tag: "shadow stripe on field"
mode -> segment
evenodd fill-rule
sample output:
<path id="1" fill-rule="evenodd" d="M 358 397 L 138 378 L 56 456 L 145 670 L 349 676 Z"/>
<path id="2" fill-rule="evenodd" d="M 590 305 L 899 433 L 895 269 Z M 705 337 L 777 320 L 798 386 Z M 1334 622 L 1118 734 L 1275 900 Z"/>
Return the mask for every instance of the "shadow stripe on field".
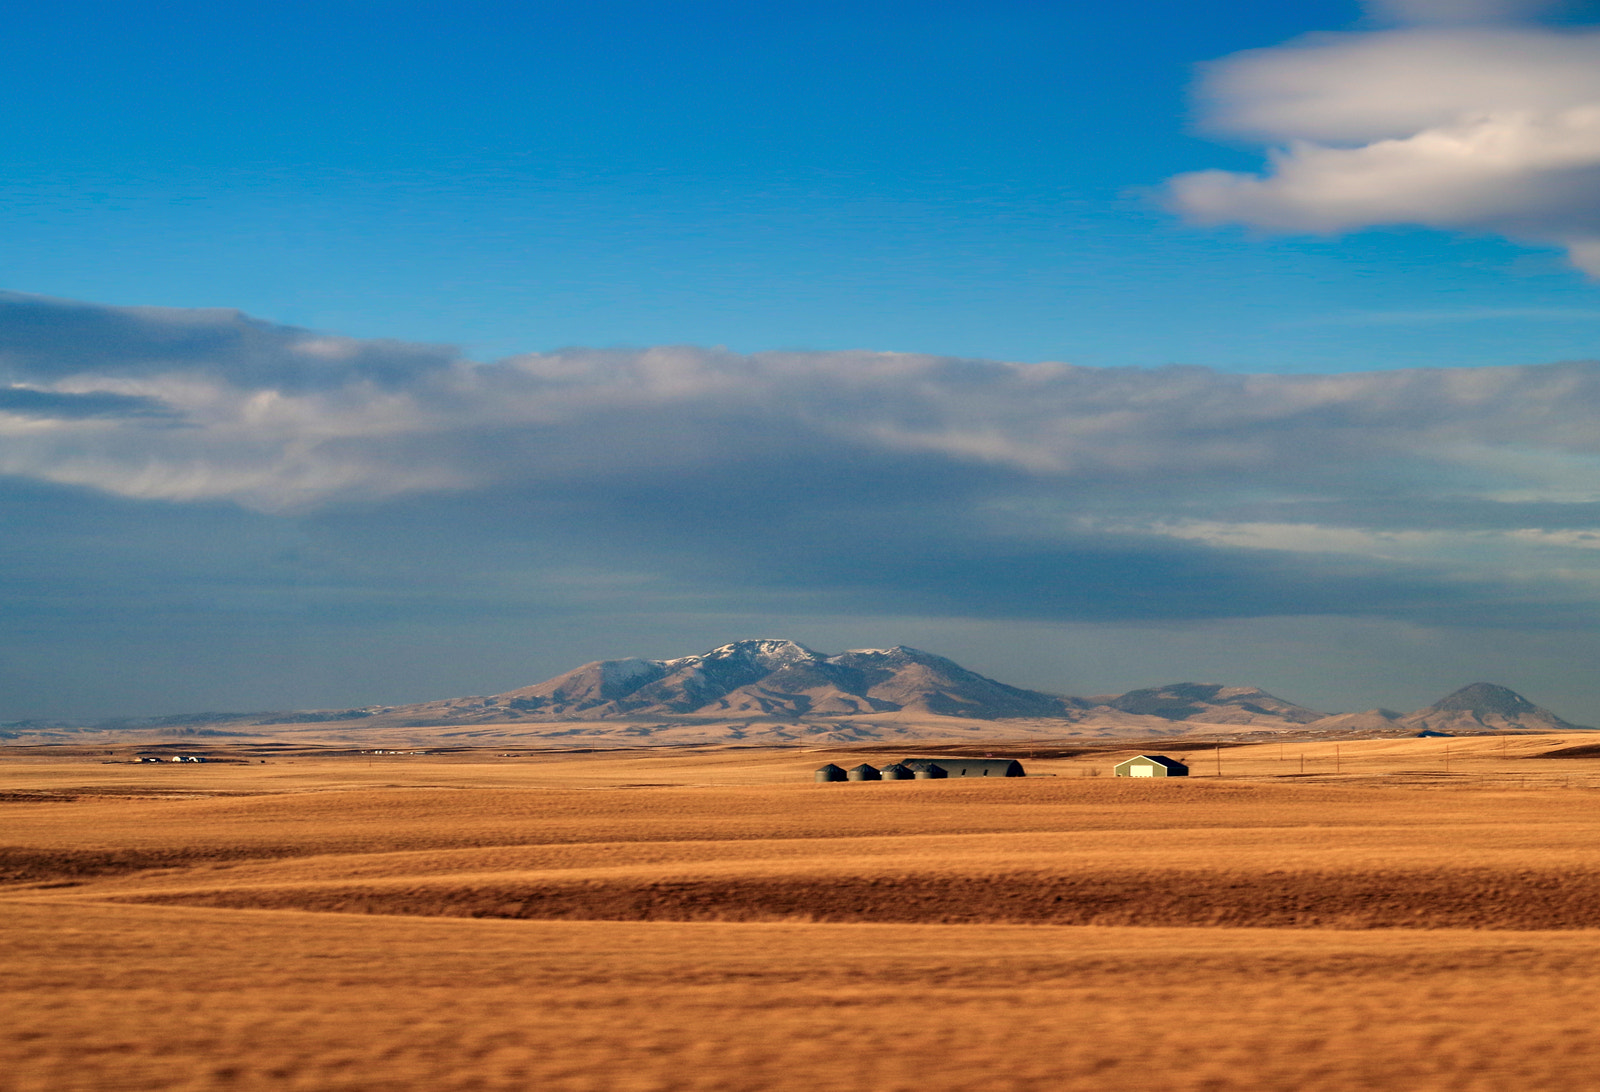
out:
<path id="1" fill-rule="evenodd" d="M 121 896 L 117 901 L 243 909 L 287 909 L 321 912 L 550 920 L 667 921 L 785 921 L 911 923 L 1040 923 L 1086 925 L 1384 928 L 1569 929 L 1600 927 L 1600 873 L 1541 870 L 1432 870 L 1239 874 L 1188 871 L 1059 875 L 1017 874 L 958 876 L 916 873 L 882 877 L 758 877 L 617 882 L 609 880 L 246 887 Z"/>

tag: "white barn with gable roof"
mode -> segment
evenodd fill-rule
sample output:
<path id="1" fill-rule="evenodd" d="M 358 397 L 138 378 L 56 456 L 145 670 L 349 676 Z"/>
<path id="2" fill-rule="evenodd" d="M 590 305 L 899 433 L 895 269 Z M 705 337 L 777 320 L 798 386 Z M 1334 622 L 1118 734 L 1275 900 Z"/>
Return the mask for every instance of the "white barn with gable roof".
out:
<path id="1" fill-rule="evenodd" d="M 1186 765 L 1168 757 L 1159 755 L 1138 755 L 1114 766 L 1114 775 L 1118 777 L 1161 777 L 1188 776 L 1189 770 Z"/>

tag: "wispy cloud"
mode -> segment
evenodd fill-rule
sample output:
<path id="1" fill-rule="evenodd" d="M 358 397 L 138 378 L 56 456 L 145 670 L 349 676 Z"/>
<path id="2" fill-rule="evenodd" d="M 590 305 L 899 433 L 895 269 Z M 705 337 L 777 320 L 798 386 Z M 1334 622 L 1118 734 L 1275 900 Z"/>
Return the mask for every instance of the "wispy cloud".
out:
<path id="1" fill-rule="evenodd" d="M 37 389 L 23 386 L 0 387 L 0 414 L 23 418 L 75 420 L 90 418 L 125 417 L 165 417 L 173 415 L 171 409 L 154 399 L 106 392 L 77 393 Z"/>

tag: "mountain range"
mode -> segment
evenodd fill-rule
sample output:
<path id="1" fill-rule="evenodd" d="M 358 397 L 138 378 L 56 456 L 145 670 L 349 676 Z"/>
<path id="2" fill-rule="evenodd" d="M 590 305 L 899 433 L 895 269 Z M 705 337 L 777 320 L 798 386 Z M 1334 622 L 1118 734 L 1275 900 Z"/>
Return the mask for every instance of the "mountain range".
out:
<path id="1" fill-rule="evenodd" d="M 1249 731 L 1322 730 L 1412 731 L 1557 730 L 1578 728 L 1503 686 L 1477 682 L 1424 709 L 1404 714 L 1382 709 L 1331 716 L 1277 697 L 1259 688 L 1189 682 L 1087 698 L 1046 693 L 997 682 L 936 654 L 902 646 L 824 654 L 787 639 L 736 641 L 700 654 L 665 660 L 636 658 L 596 661 L 533 685 L 495 694 L 367 710 L 373 726 L 525 726 L 519 735 L 666 742 L 730 739 L 748 741 L 836 741 L 953 736 L 1008 738 L 1060 736 L 1146 737 L 1209 733 L 1228 728 Z"/>
<path id="2" fill-rule="evenodd" d="M 1087 706 L 1080 700 L 1018 688 L 989 679 L 940 656 L 905 647 L 853 650 L 829 657 L 789 640 L 754 640 L 731 643 L 701 654 L 664 661 L 636 659 L 594 662 L 539 684 L 496 696 L 496 702 L 520 712 L 575 720 L 640 715 L 848 716 L 868 713 L 907 712 L 986 719 L 1017 717 L 1061 717 Z"/>
<path id="3" fill-rule="evenodd" d="M 1111 695 L 1076 697 L 1019 688 L 983 676 L 941 656 L 903 646 L 822 654 L 791 640 L 742 640 L 698 654 L 665 660 L 633 658 L 592 662 L 536 684 L 495 694 L 393 706 L 288 713 L 196 714 L 105 722 L 92 726 L 0 724 L 0 738 L 17 741 L 64 732 L 141 730 L 192 735 L 298 735 L 329 739 L 405 738 L 431 745 L 442 742 L 602 745 L 745 743 L 770 744 L 958 740 L 973 742 L 1094 738 L 1110 740 L 1321 731 L 1395 734 L 1570 730 L 1579 728 L 1503 686 L 1477 682 L 1410 714 L 1383 709 L 1332 716 L 1282 699 L 1258 688 L 1187 682 Z"/>

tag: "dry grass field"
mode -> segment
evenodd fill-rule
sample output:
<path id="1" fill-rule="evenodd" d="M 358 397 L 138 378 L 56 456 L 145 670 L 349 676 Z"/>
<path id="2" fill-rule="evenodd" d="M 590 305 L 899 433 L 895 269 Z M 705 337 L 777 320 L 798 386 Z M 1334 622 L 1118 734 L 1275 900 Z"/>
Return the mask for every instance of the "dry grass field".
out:
<path id="1" fill-rule="evenodd" d="M 1110 779 L 1114 752 L 1020 754 L 1035 777 L 1022 780 L 812 784 L 809 771 L 824 762 L 886 761 L 895 754 L 709 749 L 568 754 L 326 755 L 308 747 L 229 763 L 132 765 L 122 756 L 0 750 L 0 1089 L 552 1089 L 557 1090 L 1568 1089 L 1600 1082 L 1600 755 L 1537 756 L 1588 745 L 1593 736 L 1548 736 L 1291 742 L 1183 753 L 1197 776 L 1166 781 Z"/>

